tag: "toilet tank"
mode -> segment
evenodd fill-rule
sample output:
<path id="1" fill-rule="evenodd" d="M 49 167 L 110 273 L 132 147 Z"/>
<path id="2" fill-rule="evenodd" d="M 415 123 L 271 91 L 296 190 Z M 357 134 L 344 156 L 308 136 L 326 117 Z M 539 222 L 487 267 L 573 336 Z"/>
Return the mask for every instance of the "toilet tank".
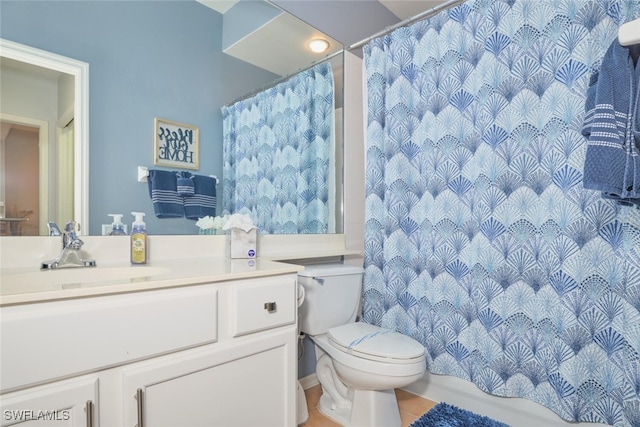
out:
<path id="1" fill-rule="evenodd" d="M 363 268 L 341 264 L 324 264 L 305 267 L 306 269 L 298 273 L 298 281 L 305 291 L 304 301 L 299 309 L 299 327 L 300 331 L 312 336 L 325 333 L 332 327 L 354 322 L 356 318 L 360 304 L 362 289 Z"/>

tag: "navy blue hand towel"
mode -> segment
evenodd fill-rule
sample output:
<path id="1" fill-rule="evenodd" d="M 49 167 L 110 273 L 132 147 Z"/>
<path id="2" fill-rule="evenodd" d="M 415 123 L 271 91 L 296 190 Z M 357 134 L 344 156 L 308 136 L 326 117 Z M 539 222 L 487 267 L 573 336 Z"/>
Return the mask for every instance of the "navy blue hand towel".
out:
<path id="1" fill-rule="evenodd" d="M 194 195 L 195 191 L 193 178 L 194 176 L 191 172 L 176 172 L 177 178 L 177 191 L 179 196 L 185 197 L 189 197 Z"/>
<path id="2" fill-rule="evenodd" d="M 178 195 L 177 190 L 177 178 L 175 172 L 156 170 L 149 170 L 148 183 L 149 193 L 151 197 L 154 209 L 155 216 L 158 218 L 172 218 L 184 216 L 184 211 L 183 198 Z"/>
<path id="3" fill-rule="evenodd" d="M 585 103 L 585 117 L 582 133 L 587 139 L 587 147 L 584 166 L 583 184 L 584 188 L 602 191 L 603 197 L 617 200 L 624 205 L 640 203 L 640 67 L 635 67 L 628 47 L 621 46 L 616 39 L 611 45 L 603 58 L 600 70 L 591 77 Z"/>
<path id="4" fill-rule="evenodd" d="M 194 183 L 194 196 L 183 198 L 184 204 L 184 211 L 186 218 L 194 220 L 208 216 L 216 216 L 216 179 L 214 178 L 200 175 L 194 175 L 193 179 Z"/>

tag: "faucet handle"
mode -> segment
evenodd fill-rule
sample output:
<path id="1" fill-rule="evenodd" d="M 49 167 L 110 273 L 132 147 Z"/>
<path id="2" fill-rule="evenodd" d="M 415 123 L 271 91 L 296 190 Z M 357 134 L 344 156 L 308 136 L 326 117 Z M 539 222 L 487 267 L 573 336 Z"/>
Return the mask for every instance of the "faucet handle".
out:
<path id="1" fill-rule="evenodd" d="M 49 236 L 61 236 L 62 233 L 56 223 L 52 221 L 51 221 L 47 223 L 47 224 L 49 231 Z"/>
<path id="2" fill-rule="evenodd" d="M 78 238 L 76 232 L 79 231 L 79 224 L 74 221 L 69 221 L 65 226 L 63 237 L 63 249 L 67 248 L 76 250 L 80 250 L 84 242 Z"/>
<path id="3" fill-rule="evenodd" d="M 76 221 L 70 220 L 66 223 L 64 230 L 68 233 L 73 233 L 75 234 L 78 230 L 79 232 L 79 225 Z"/>

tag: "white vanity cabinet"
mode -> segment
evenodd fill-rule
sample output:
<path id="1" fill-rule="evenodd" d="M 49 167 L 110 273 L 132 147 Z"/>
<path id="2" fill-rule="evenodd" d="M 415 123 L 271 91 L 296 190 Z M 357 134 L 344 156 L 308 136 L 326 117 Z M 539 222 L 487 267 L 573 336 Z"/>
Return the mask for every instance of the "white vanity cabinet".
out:
<path id="1" fill-rule="evenodd" d="M 53 425 L 117 427 L 202 426 L 238 427 L 272 426 L 296 426 L 297 343 L 297 277 L 294 270 L 287 274 L 269 275 L 113 295 L 1 307 L 0 317 L 2 332 L 0 394 L 1 426 L 15 425 L 5 411 L 69 410 L 60 416 L 70 418 Z"/>
<path id="2" fill-rule="evenodd" d="M 123 385 L 125 426 L 152 427 L 199 427 L 204 426 L 237 427 L 279 427 L 296 425 L 297 333 L 296 275 L 244 281 L 241 286 L 225 286 L 219 289 L 219 341 L 215 344 L 142 362 L 124 367 L 122 375 Z"/>

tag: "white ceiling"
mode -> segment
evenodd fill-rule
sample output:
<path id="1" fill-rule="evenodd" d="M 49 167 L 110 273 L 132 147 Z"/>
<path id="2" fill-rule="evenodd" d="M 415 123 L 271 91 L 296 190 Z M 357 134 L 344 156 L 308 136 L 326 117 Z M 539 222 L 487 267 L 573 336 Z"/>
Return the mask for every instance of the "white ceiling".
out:
<path id="1" fill-rule="evenodd" d="M 219 13 L 223 14 L 236 3 L 239 1 L 237 0 L 196 0 L 199 2 L 219 12 Z"/>
<path id="2" fill-rule="evenodd" d="M 378 0 L 379 2 L 395 15 L 402 20 L 415 16 L 427 10 L 431 9 L 444 3 L 446 3 L 446 0 Z M 223 14 L 240 0 L 196 0 L 201 3 Z M 376 0 L 367 0 L 371 2 Z"/>
<path id="3" fill-rule="evenodd" d="M 280 76 L 286 76 L 292 74 L 329 55 L 342 49 L 342 44 L 290 14 L 284 12 L 254 31 L 248 34 L 224 50 L 225 53 L 269 71 Z M 240 0 L 196 0 L 202 4 L 215 10 L 223 15 Z M 329 50 L 323 54 L 314 53 L 307 46 L 307 42 L 317 38 L 323 38 L 329 42 Z"/>
<path id="4" fill-rule="evenodd" d="M 419 15 L 421 13 L 446 3 L 446 0 L 379 0 L 379 2 L 395 15 L 403 20 Z"/>
<path id="5" fill-rule="evenodd" d="M 62 74 L 61 72 L 46 68 L 5 57 L 0 57 L 0 70 L 16 70 L 21 73 L 33 76 L 37 78 L 43 78 L 52 81 L 56 81 Z"/>
<path id="6" fill-rule="evenodd" d="M 351 45 L 388 27 L 432 9 L 452 2 L 453 0 L 351 0 L 332 1 L 320 0 L 273 0 L 266 2 L 285 12 L 240 39 L 223 51 L 228 54 L 281 76 L 287 76 L 307 67 L 314 62 L 320 61 L 329 55 Z M 223 15 L 237 3 L 244 0 L 196 0 L 200 3 L 215 10 Z M 305 44 L 313 38 L 323 38 L 330 42 L 330 50 L 321 54 L 311 52 Z"/>

